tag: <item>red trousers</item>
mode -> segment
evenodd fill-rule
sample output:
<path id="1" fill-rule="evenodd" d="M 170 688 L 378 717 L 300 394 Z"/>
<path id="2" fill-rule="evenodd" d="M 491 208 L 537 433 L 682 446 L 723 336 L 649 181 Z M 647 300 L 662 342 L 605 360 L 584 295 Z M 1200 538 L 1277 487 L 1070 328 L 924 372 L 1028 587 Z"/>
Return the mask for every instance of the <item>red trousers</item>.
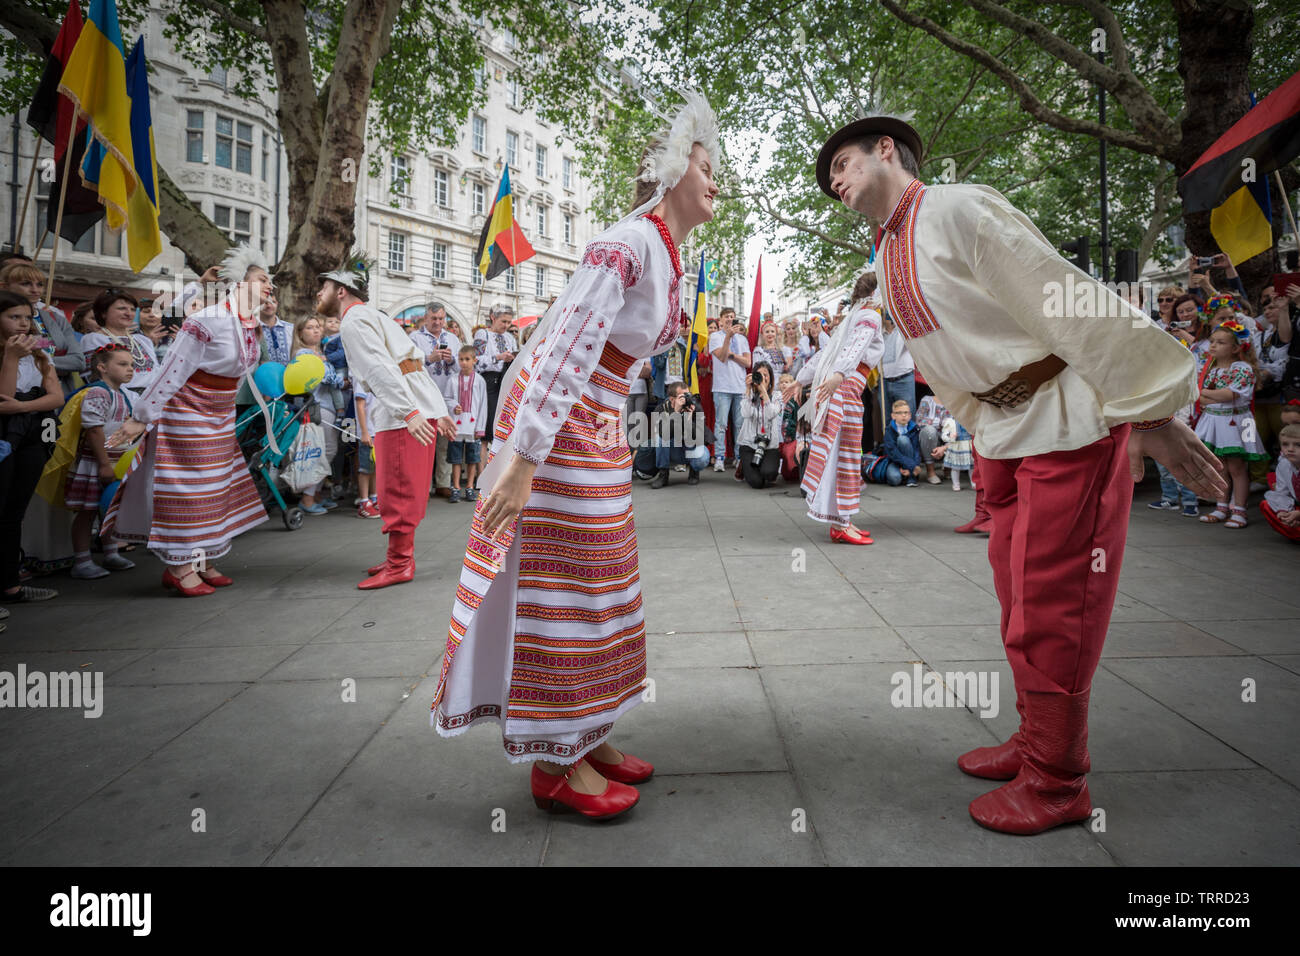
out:
<path id="1" fill-rule="evenodd" d="M 436 458 L 436 442 L 424 447 L 405 427 L 376 432 L 374 436 L 374 450 L 376 462 L 376 491 L 385 534 L 394 533 L 413 533 L 425 515 L 428 504 L 428 496 Z"/>
<path id="2" fill-rule="evenodd" d="M 988 554 L 1001 607 L 1001 633 L 1018 692 L 1078 693 L 1089 688 L 1101 654 L 1117 590 L 1133 492 L 1126 451 L 1129 425 L 1113 427 L 1108 436 L 1078 450 L 1003 460 L 980 458 L 979 483 L 993 521 Z"/>
<path id="3" fill-rule="evenodd" d="M 1261 501 L 1260 510 L 1268 523 L 1276 532 L 1293 541 L 1300 541 L 1300 527 L 1286 525 L 1278 518 L 1277 513 L 1267 501 Z"/>

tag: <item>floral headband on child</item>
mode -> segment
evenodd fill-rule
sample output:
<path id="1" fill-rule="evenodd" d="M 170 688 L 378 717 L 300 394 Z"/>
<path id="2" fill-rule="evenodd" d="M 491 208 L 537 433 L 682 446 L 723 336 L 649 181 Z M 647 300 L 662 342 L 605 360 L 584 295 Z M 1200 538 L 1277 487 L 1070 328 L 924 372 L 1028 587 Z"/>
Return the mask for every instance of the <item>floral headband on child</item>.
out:
<path id="1" fill-rule="evenodd" d="M 1235 319 L 1231 319 L 1222 323 L 1217 326 L 1216 331 L 1221 330 L 1230 332 L 1236 339 L 1240 348 L 1244 351 L 1249 351 L 1251 347 L 1251 340 L 1249 332 L 1242 323 Z"/>
<path id="2" fill-rule="evenodd" d="M 130 353 L 131 351 L 130 347 L 119 342 L 112 342 L 98 347 L 93 350 L 92 355 L 96 355 L 118 351 Z"/>
<path id="3" fill-rule="evenodd" d="M 1219 293 L 1208 298 L 1205 304 L 1204 311 L 1205 320 L 1208 321 L 1220 308 L 1229 307 L 1236 311 L 1236 302 L 1232 296 L 1224 293 Z"/>

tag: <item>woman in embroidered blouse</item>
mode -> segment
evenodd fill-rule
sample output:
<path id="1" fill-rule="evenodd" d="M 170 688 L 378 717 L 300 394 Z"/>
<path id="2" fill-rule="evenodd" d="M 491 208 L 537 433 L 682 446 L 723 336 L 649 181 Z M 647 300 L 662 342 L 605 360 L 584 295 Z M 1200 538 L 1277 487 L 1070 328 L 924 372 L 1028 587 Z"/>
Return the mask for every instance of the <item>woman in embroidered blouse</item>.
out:
<path id="1" fill-rule="evenodd" d="M 457 735 L 482 718 L 500 723 L 504 747 L 511 762 L 534 761 L 531 790 L 539 808 L 567 805 L 590 817 L 603 819 L 628 810 L 640 797 L 632 786 L 653 774 L 652 765 L 615 749 L 607 739 L 615 720 L 642 700 L 645 678 L 645 631 L 631 503 L 631 457 L 618 417 L 639 362 L 672 346 L 679 330 L 681 265 L 677 250 L 693 227 L 713 217 L 716 121 L 703 98 L 691 97 L 666 134 L 653 143 L 643 159 L 633 214 L 592 240 L 567 288 L 503 381 L 493 454 L 480 481 L 487 493 L 480 501 L 469 541 L 432 717 L 440 735 Z"/>

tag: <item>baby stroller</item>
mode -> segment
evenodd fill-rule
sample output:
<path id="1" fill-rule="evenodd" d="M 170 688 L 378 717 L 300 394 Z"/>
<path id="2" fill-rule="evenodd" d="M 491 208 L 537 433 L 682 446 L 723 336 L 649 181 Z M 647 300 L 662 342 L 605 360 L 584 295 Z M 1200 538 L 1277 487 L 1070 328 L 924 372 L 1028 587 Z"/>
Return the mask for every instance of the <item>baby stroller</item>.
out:
<path id="1" fill-rule="evenodd" d="M 296 530 L 302 526 L 305 515 L 299 507 L 287 505 L 279 486 L 278 477 L 297 439 L 300 428 L 316 403 L 314 398 L 309 398 L 304 405 L 296 407 L 288 395 L 266 400 L 270 413 L 271 425 L 280 454 L 273 450 L 268 437 L 265 417 L 260 407 L 255 405 L 247 409 L 236 421 L 236 436 L 264 505 L 269 509 L 273 504 L 281 510 L 283 524 L 288 531 Z"/>

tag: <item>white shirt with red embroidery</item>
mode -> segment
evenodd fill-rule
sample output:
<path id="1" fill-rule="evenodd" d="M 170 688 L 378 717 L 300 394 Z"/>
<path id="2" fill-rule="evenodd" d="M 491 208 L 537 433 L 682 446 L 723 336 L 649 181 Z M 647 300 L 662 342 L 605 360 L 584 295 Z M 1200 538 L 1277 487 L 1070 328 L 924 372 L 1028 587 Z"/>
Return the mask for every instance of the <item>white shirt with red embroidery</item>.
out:
<path id="1" fill-rule="evenodd" d="M 406 427 L 406 420 L 420 413 L 425 419 L 434 420 L 448 416 L 445 400 L 433 378 L 425 370 L 425 355 L 395 320 L 382 316 L 368 304 L 360 303 L 349 307 L 341 317 L 341 334 L 350 372 L 354 380 L 360 382 L 373 400 L 367 403 L 368 426 L 371 433 Z M 419 368 L 414 374 L 403 374 L 398 362 L 408 359 L 418 360 Z"/>
<path id="2" fill-rule="evenodd" d="M 177 333 L 151 385 L 133 405 L 131 414 L 135 420 L 145 423 L 156 422 L 169 399 L 198 371 L 218 376 L 237 379 L 249 368 L 256 366 L 259 356 L 257 329 L 244 329 L 234 314 L 224 303 L 202 309 L 186 319 Z"/>
<path id="3" fill-rule="evenodd" d="M 538 465 L 548 457 L 556 436 L 583 391 L 608 342 L 636 361 L 667 350 L 676 340 L 680 322 L 680 265 L 651 220 L 641 217 L 611 227 L 587 244 L 578 269 L 556 302 L 557 318 L 532 357 L 532 372 L 517 413 L 512 436 L 515 454 Z M 511 383 L 503 382 L 503 397 Z"/>
<path id="4" fill-rule="evenodd" d="M 925 186 L 913 180 L 886 221 L 877 259 L 877 274 L 884 305 L 903 334 L 918 369 L 951 414 L 974 434 L 978 452 L 988 458 L 1006 459 L 1080 448 L 1100 439 L 1116 424 L 1169 417 L 1195 397 L 1190 353 L 1141 312 L 1064 259 L 1031 221 L 994 189 L 979 185 Z M 1000 408 L 972 397 L 1003 382 L 1013 372 L 1050 354 L 1058 355 L 1069 366 L 1041 386 L 1029 400 L 1013 408 Z"/>
<path id="5" fill-rule="evenodd" d="M 460 393 L 465 377 L 458 372 L 443 382 L 443 394 L 456 427 L 455 441 L 466 441 L 484 437 L 486 432 L 487 398 L 486 383 L 481 374 L 471 371 L 472 381 L 470 388 L 472 399 L 469 407 L 461 406 L 459 413 L 455 410 L 460 404 Z"/>

